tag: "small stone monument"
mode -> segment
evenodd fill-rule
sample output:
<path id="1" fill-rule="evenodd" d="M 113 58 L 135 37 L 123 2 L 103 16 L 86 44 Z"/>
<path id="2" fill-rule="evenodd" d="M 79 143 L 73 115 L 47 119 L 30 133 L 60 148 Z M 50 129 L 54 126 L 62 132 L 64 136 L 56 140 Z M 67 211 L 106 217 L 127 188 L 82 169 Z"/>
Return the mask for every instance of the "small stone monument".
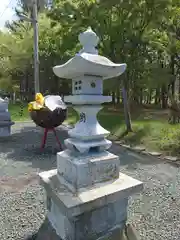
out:
<path id="1" fill-rule="evenodd" d="M 57 154 L 57 169 L 40 173 L 40 179 L 46 190 L 47 198 L 48 218 L 59 237 L 64 240 L 120 240 L 122 231 L 126 223 L 127 217 L 128 198 L 133 194 L 142 190 L 143 186 L 141 182 L 130 177 L 120 172 L 120 162 L 119 157 L 107 151 L 111 145 L 111 141 L 106 139 L 109 133 L 97 121 L 96 116 L 101 108 L 102 103 L 111 101 L 111 96 L 102 96 L 103 90 L 103 80 L 121 75 L 126 70 L 126 64 L 115 64 L 108 59 L 99 55 L 96 47 L 99 40 L 95 33 L 89 27 L 87 31 L 79 35 L 79 39 L 83 49 L 65 64 L 60 66 L 55 66 L 53 70 L 56 75 L 61 78 L 72 79 L 72 88 L 73 95 L 65 97 L 65 102 L 72 103 L 74 107 L 80 114 L 80 119 L 73 129 L 69 130 L 69 138 L 65 140 L 66 150 Z"/>
<path id="2" fill-rule="evenodd" d="M 0 137 L 7 137 L 11 135 L 11 126 L 15 123 L 11 121 L 11 117 L 9 112 L 8 111 L 8 103 L 9 103 L 8 99 L 3 100 L 5 99 L 0 98 Z"/>

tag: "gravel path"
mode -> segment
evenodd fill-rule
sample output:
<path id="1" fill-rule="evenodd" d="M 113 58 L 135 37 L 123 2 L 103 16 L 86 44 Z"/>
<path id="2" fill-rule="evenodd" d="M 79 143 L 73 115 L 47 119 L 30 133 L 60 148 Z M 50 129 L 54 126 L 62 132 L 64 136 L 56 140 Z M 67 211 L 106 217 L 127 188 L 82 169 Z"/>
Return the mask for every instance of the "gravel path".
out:
<path id="1" fill-rule="evenodd" d="M 38 151 L 42 135 L 42 130 L 36 127 L 31 123 L 18 123 L 13 127 L 11 139 L 1 139 L 0 142 L 0 240 L 23 240 L 27 235 L 37 231 L 44 221 L 46 212 L 44 202 L 45 200 L 44 191 L 38 183 L 37 173 L 46 170 L 56 168 L 56 149 L 52 149 L 51 147 L 47 147 L 44 154 L 40 154 Z M 129 221 L 134 223 L 140 235 L 140 240 L 180 240 L 180 169 L 174 166 L 157 159 L 139 155 L 123 149 L 117 145 L 114 145 L 110 151 L 120 155 L 121 167 L 121 171 L 144 182 L 144 191 L 134 196 L 130 199 L 129 212 Z M 57 131 L 61 140 L 67 137 L 66 129 L 62 128 Z M 55 141 L 51 133 L 48 140 L 48 146 L 54 146 Z"/>

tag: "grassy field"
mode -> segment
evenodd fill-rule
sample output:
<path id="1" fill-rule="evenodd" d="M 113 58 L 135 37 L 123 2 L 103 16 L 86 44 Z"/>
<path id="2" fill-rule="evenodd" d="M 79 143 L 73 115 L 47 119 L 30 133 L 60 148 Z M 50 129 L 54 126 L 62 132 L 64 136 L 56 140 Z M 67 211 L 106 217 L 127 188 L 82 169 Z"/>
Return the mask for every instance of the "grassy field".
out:
<path id="1" fill-rule="evenodd" d="M 21 108 L 20 104 L 9 104 L 9 112 L 11 113 L 11 117 L 12 121 L 29 121 L 31 120 L 29 116 L 28 110 L 27 109 L 27 105 L 25 105 L 23 106 L 23 110 L 21 113 Z"/>
<path id="2" fill-rule="evenodd" d="M 131 115 L 133 132 L 129 134 L 122 138 L 121 139 L 122 134 L 125 130 L 125 123 L 124 119 L 123 110 L 116 109 L 110 108 L 106 108 L 100 112 L 98 118 L 102 126 L 111 131 L 111 134 L 110 138 L 116 140 L 121 140 L 125 143 L 134 146 L 145 146 L 147 150 L 154 151 L 159 151 L 164 153 L 168 155 L 180 155 L 180 124 L 172 125 L 168 123 L 168 111 L 161 110 L 147 109 L 138 109 L 135 113 Z"/>
<path id="3" fill-rule="evenodd" d="M 122 140 L 126 143 L 132 145 L 145 146 L 147 150 L 160 151 L 172 155 L 180 155 L 180 124 L 172 125 L 167 123 L 168 113 L 167 111 L 151 109 L 138 109 L 135 114 L 131 115 L 133 132 L 122 138 L 121 136 L 125 129 L 125 124 L 124 119 L 123 110 L 121 109 L 110 107 L 104 107 L 104 109 L 99 112 L 98 117 L 100 124 L 111 132 L 110 138 L 113 140 Z M 24 106 L 22 116 L 20 116 L 20 105 L 11 105 L 10 103 L 9 109 L 13 121 L 26 121 L 30 120 L 29 114 L 27 110 L 27 105 Z M 78 119 L 77 115 L 73 109 L 69 107 L 68 114 L 68 118 L 66 121 L 67 123 L 74 124 Z"/>

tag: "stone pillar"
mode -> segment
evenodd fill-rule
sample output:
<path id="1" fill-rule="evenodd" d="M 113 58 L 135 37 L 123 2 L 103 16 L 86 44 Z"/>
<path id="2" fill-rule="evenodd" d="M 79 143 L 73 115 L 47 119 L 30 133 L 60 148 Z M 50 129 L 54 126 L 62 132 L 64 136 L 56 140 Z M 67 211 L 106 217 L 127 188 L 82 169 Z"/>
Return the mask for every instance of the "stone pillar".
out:
<path id="1" fill-rule="evenodd" d="M 57 169 L 40 173 L 41 182 L 45 188 L 47 197 L 48 218 L 56 232 L 63 240 L 119 240 L 127 219 L 128 197 L 141 190 L 143 186 L 141 182 L 130 177 L 120 172 L 120 162 L 119 157 L 107 151 L 111 145 L 110 141 L 106 139 L 109 133 L 97 122 L 96 115 L 101 108 L 101 103 L 111 101 L 111 97 L 102 95 L 102 85 L 103 79 L 108 78 L 122 74 L 126 68 L 126 64 L 114 64 L 109 60 L 99 55 L 95 48 L 98 42 L 98 38 L 94 32 L 89 28 L 86 32 L 82 33 L 79 38 L 83 48 L 75 57 L 71 59 L 64 65 L 55 67 L 54 71 L 57 76 L 67 78 L 72 78 L 73 83 L 72 96 L 65 97 L 65 102 L 71 102 L 80 114 L 80 119 L 73 129 L 69 130 L 69 138 L 65 142 L 67 149 L 57 154 Z"/>

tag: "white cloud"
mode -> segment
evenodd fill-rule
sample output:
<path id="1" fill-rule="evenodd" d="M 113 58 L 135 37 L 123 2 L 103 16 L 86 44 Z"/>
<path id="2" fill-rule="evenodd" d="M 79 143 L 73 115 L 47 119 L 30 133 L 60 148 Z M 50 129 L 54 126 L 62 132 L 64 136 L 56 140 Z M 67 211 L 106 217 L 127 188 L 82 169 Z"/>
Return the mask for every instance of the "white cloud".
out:
<path id="1" fill-rule="evenodd" d="M 0 29 L 3 29 L 6 21 L 8 20 L 11 21 L 16 18 L 15 14 L 14 9 L 17 3 L 17 0 L 11 0 L 13 1 L 7 0 L 0 0 Z"/>

